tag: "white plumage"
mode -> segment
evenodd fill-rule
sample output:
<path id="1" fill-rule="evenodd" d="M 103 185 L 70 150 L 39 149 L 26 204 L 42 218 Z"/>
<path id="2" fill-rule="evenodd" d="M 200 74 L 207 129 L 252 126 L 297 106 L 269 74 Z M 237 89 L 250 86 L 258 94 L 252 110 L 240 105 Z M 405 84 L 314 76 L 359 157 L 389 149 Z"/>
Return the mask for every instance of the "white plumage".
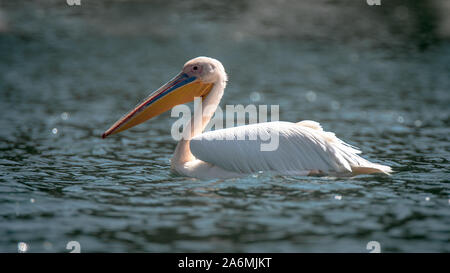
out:
<path id="1" fill-rule="evenodd" d="M 306 175 L 314 173 L 325 173 L 339 175 L 350 174 L 363 168 L 367 171 L 372 169 L 388 173 L 391 168 L 372 163 L 359 156 L 360 151 L 339 139 L 332 133 L 323 131 L 322 127 L 317 122 L 309 121 L 303 121 L 298 123 L 282 122 L 268 122 L 206 132 L 193 138 L 190 143 L 191 152 L 196 158 L 236 174 L 244 174 L 255 173 L 259 171 L 267 171 L 284 174 L 301 174 Z M 261 151 L 261 144 L 270 141 L 262 141 L 268 139 L 269 134 L 279 136 L 278 148 L 273 151 Z M 242 136 L 247 137 L 242 141 Z"/>

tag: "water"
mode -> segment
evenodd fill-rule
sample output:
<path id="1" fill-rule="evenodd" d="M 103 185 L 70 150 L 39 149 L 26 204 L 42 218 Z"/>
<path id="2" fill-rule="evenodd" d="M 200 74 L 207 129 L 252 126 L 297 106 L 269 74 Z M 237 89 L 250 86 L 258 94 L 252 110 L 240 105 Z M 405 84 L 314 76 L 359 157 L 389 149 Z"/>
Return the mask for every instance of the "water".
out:
<path id="1" fill-rule="evenodd" d="M 181 2 L 83 1 L 81 7 L 69 7 L 62 1 L 2 2 L 0 21 L 0 239 L 0 252 L 17 252 L 19 248 L 31 252 L 67 252 L 66 243 L 78 240 L 82 252 L 229 252 L 367 252 L 368 241 L 379 241 L 382 252 L 450 252 L 450 228 L 449 159 L 450 45 L 437 30 L 434 36 L 414 24 L 397 33 L 398 24 L 409 25 L 404 15 L 409 9 L 402 7 L 392 15 L 369 11 L 365 5 L 351 6 L 325 2 L 309 6 L 314 13 L 331 12 L 329 23 L 317 24 L 304 7 L 259 5 L 252 1 L 236 1 L 224 6 L 218 2 L 185 1 Z M 170 125 L 175 119 L 166 114 L 119 135 L 102 140 L 100 134 L 139 101 L 177 73 L 185 61 L 199 55 L 215 57 L 223 62 L 231 79 L 221 104 L 280 104 L 280 120 L 295 121 L 309 119 L 317 121 L 344 140 L 362 149 L 366 158 L 393 166 L 393 176 L 369 175 L 351 178 L 274 176 L 258 174 L 239 179 L 219 180 L 197 180 L 171 175 L 169 161 L 176 144 L 170 135 Z M 364 17 L 366 12 L 376 16 L 338 30 L 332 26 L 341 19 L 347 22 L 349 13 Z M 278 17 L 282 11 L 307 15 Z M 390 18 L 399 14 L 403 21 Z"/>

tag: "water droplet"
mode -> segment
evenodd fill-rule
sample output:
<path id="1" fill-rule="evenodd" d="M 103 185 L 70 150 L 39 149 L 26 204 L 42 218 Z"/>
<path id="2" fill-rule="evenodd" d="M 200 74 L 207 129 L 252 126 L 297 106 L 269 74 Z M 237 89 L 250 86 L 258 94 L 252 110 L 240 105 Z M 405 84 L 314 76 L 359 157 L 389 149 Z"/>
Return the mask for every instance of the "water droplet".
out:
<path id="1" fill-rule="evenodd" d="M 18 251 L 22 253 L 27 252 L 28 248 L 28 245 L 27 244 L 23 242 L 19 242 L 18 245 Z"/>
<path id="2" fill-rule="evenodd" d="M 69 118 L 69 114 L 67 112 L 63 112 L 61 115 L 61 119 L 63 120 L 67 120 Z"/>
<path id="3" fill-rule="evenodd" d="M 30 200 L 31 203 L 34 203 L 36 201 L 34 200 L 36 199 L 32 198 Z"/>
<path id="4" fill-rule="evenodd" d="M 261 96 L 259 92 L 252 92 L 250 95 L 250 100 L 254 102 L 257 102 L 261 100 Z"/>
<path id="5" fill-rule="evenodd" d="M 338 200 L 342 200 L 342 196 L 341 195 L 337 195 L 333 197 L 335 198 L 334 199 Z"/>
<path id="6" fill-rule="evenodd" d="M 404 118 L 402 116 L 398 116 L 397 121 L 397 122 L 402 123 L 404 123 Z"/>
<path id="7" fill-rule="evenodd" d="M 52 131 L 52 133 L 56 135 L 58 133 L 58 129 L 57 128 L 53 128 Z"/>
<path id="8" fill-rule="evenodd" d="M 316 93 L 313 91 L 308 91 L 305 96 L 306 96 L 306 98 L 309 102 L 313 102 L 316 101 L 317 97 Z"/>
<path id="9" fill-rule="evenodd" d="M 421 127 L 422 125 L 422 121 L 420 120 L 416 120 L 415 122 L 414 120 L 414 125 L 417 127 Z"/>
<path id="10" fill-rule="evenodd" d="M 425 197 L 425 201 L 430 201 L 430 197 Z"/>

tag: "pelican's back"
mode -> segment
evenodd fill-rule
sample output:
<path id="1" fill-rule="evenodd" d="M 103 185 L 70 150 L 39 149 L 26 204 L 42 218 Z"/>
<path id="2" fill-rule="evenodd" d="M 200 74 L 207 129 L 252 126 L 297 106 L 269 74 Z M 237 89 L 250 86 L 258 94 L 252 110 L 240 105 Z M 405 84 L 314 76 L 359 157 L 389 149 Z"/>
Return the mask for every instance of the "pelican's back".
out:
<path id="1" fill-rule="evenodd" d="M 318 123 L 310 121 L 304 121 L 299 123 L 281 122 L 271 122 L 248 125 L 206 132 L 193 138 L 190 143 L 191 152 L 196 158 L 227 170 L 238 173 L 254 173 L 260 171 L 272 171 L 277 173 L 286 174 L 304 173 L 306 171 L 319 171 L 325 173 L 364 173 L 379 172 L 390 173 L 390 167 L 372 163 L 359 156 L 360 151 L 335 137 L 333 133 L 324 132 Z M 278 147 L 271 151 L 262 151 L 262 147 L 275 147 L 277 141 L 273 138 L 278 135 Z"/>

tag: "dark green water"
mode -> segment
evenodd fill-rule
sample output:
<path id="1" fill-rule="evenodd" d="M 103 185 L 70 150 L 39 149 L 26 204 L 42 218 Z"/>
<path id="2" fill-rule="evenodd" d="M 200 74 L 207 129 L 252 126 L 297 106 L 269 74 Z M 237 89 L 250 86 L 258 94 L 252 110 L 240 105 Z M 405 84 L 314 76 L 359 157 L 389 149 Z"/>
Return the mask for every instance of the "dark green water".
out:
<path id="1" fill-rule="evenodd" d="M 435 25 L 426 12 L 414 16 L 415 5 L 372 12 L 365 3 L 353 6 L 328 3 L 291 7 L 251 1 L 232 1 L 226 4 L 204 1 L 82 1 L 81 7 L 69 7 L 62 1 L 38 1 L 33 3 L 1 0 L 0 12 L 0 252 L 17 252 L 18 242 L 26 242 L 30 252 L 66 252 L 67 241 L 79 241 L 82 252 L 199 252 L 367 252 L 366 243 L 374 240 L 380 243 L 382 252 L 450 252 L 450 189 L 449 185 L 450 43 L 433 32 Z M 205 181 L 174 176 L 170 171 L 170 159 L 176 143 L 170 136 L 170 124 L 176 120 L 166 114 L 124 133 L 102 141 L 100 134 L 147 94 L 177 74 L 186 60 L 201 55 L 213 57 L 222 61 L 231 79 L 221 104 L 279 104 L 281 121 L 315 120 L 344 140 L 362 149 L 364 157 L 393 166 L 393 176 L 369 175 L 351 178 L 270 176 L 261 174 L 239 179 Z"/>

